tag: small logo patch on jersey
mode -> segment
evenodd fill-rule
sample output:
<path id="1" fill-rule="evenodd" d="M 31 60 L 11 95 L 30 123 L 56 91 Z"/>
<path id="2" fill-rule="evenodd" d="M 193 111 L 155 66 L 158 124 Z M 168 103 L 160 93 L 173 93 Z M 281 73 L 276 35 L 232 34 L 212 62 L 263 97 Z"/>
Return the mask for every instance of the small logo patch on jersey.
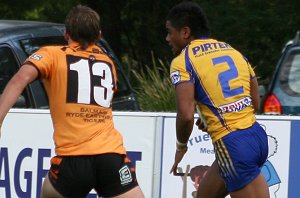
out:
<path id="1" fill-rule="evenodd" d="M 40 59 L 41 61 L 42 56 L 37 54 L 33 54 L 29 57 L 31 58 L 39 61 Z"/>
<path id="2" fill-rule="evenodd" d="M 224 113 L 237 112 L 238 112 L 244 109 L 252 104 L 252 101 L 250 97 L 247 97 L 243 98 L 234 102 L 224 105 L 218 107 L 220 111 L 224 114 Z"/>
<path id="3" fill-rule="evenodd" d="M 121 184 L 121 185 L 125 185 L 131 182 L 132 182 L 133 179 L 132 178 L 131 173 L 129 167 L 125 165 L 125 166 L 122 167 L 119 171 L 120 178 Z"/>
<path id="4" fill-rule="evenodd" d="M 181 79 L 180 76 L 180 72 L 179 71 L 175 71 L 171 73 L 170 76 L 171 81 L 173 85 L 177 84 Z"/>

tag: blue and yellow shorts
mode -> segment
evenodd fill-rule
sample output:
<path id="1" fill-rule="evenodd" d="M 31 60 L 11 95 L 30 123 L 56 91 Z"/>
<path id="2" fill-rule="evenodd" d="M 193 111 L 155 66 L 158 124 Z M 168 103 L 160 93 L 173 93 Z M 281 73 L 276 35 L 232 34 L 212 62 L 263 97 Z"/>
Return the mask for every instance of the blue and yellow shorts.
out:
<path id="1" fill-rule="evenodd" d="M 219 169 L 221 175 L 225 181 L 227 190 L 230 192 L 238 190 L 242 188 L 248 184 L 256 178 L 260 173 L 260 168 L 266 160 L 268 155 L 268 144 L 267 135 L 263 128 L 256 122 L 252 126 L 246 129 L 234 131 L 213 143 L 216 155 L 216 159 L 218 163 Z"/>

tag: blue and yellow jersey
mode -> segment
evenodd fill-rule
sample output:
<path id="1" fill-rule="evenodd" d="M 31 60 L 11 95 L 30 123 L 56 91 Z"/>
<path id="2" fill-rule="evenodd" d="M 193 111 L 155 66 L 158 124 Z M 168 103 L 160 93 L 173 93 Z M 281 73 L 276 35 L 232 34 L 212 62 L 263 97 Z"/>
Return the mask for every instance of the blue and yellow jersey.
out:
<path id="1" fill-rule="evenodd" d="M 213 142 L 233 131 L 250 127 L 256 120 L 251 98 L 250 93 L 250 80 L 256 76 L 251 66 L 245 58 L 236 50 L 226 43 L 211 39 L 201 39 L 193 41 L 172 61 L 170 71 L 170 77 L 172 82 L 175 86 L 183 82 L 189 82 L 194 84 L 195 90 L 195 99 L 208 125 L 208 131 L 212 138 Z"/>

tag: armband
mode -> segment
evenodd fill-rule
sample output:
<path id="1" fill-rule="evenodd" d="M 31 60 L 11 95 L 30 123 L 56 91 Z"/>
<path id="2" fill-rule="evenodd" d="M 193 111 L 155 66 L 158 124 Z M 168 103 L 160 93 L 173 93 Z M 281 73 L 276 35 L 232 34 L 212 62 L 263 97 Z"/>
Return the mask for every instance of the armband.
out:
<path id="1" fill-rule="evenodd" d="M 183 151 L 187 150 L 187 143 L 182 143 L 177 140 L 176 143 L 176 150 L 179 151 Z"/>

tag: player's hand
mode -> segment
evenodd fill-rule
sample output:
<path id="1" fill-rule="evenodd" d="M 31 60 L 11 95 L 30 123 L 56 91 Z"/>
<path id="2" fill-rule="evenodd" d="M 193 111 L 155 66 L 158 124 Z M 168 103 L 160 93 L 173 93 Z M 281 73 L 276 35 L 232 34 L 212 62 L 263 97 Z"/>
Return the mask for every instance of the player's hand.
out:
<path id="1" fill-rule="evenodd" d="M 200 118 L 198 118 L 196 122 L 196 124 L 198 127 L 198 129 L 204 131 L 202 132 L 207 132 L 208 130 L 208 128 L 206 124 L 205 125 L 205 121 Z"/>
<path id="2" fill-rule="evenodd" d="M 187 146 L 185 149 L 181 150 L 176 150 L 174 163 L 170 171 L 170 173 L 174 173 L 172 174 L 175 175 L 177 174 L 177 168 L 179 163 L 180 163 L 184 156 L 187 151 Z"/>

